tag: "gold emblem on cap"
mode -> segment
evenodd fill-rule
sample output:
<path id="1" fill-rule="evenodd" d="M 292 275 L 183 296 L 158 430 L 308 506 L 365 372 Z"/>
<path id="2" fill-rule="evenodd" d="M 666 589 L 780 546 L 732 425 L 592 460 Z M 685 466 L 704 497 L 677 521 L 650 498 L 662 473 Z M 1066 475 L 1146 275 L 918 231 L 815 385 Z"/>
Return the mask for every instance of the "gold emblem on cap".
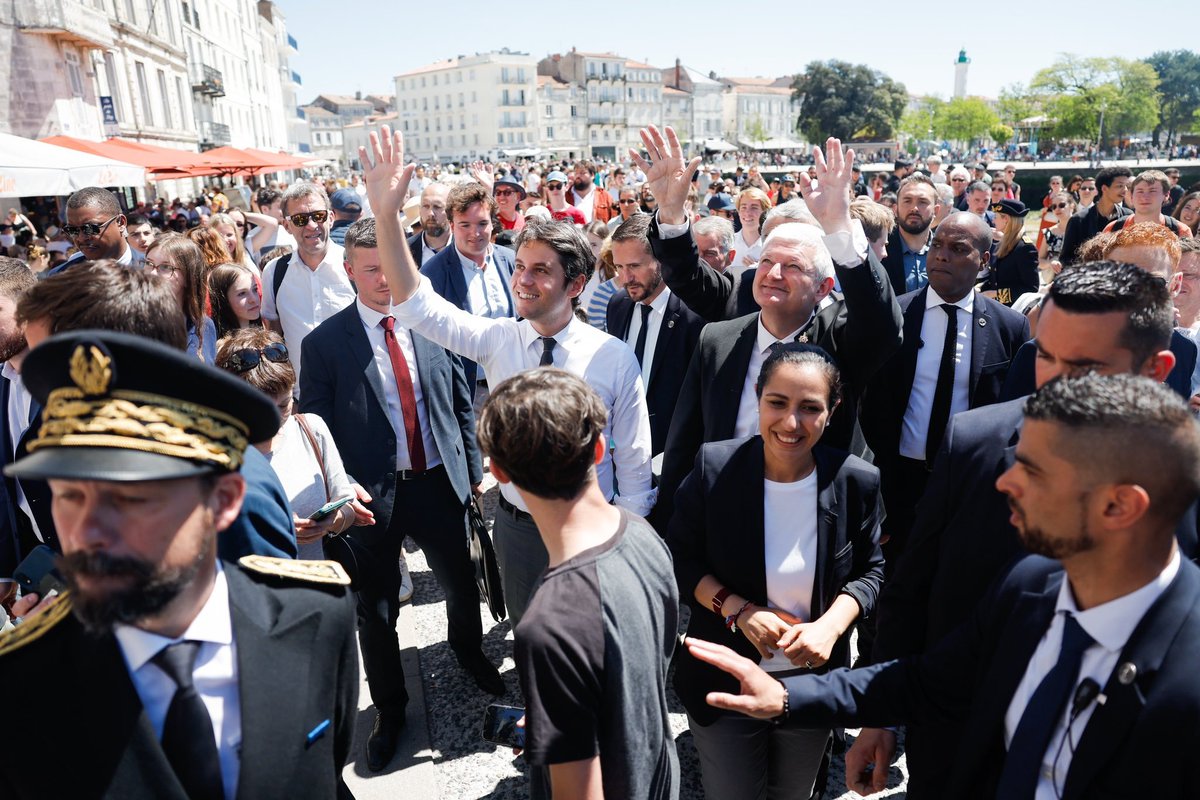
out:
<path id="1" fill-rule="evenodd" d="M 70 377 L 85 395 L 93 396 L 106 394 L 112 379 L 111 358 L 94 345 L 78 345 L 70 360 Z"/>

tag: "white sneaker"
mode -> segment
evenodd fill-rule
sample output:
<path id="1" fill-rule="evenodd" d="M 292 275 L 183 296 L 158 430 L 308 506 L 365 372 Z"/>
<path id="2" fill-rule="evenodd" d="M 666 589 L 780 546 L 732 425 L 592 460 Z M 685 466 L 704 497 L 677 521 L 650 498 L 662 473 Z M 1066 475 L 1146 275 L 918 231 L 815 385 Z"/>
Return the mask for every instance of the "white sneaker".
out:
<path id="1" fill-rule="evenodd" d="M 409 601 L 413 594 L 413 585 L 411 577 L 403 550 L 402 549 L 399 558 L 399 565 L 401 577 L 401 582 L 398 599 L 401 604 Z"/>

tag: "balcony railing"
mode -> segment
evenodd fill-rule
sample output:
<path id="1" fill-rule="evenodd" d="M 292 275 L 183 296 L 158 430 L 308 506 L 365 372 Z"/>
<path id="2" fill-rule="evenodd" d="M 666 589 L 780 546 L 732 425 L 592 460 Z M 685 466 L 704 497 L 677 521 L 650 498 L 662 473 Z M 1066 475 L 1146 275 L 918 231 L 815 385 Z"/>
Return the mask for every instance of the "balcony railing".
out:
<path id="1" fill-rule="evenodd" d="M 204 64 L 194 63 L 189 65 L 189 74 L 193 91 L 213 97 L 221 97 L 225 95 L 222 71 Z"/>
<path id="2" fill-rule="evenodd" d="M 208 121 L 201 121 L 200 131 L 201 135 L 201 148 L 205 150 L 230 144 L 231 140 L 230 129 L 228 125 L 220 123 Z"/>
<path id="3" fill-rule="evenodd" d="M 22 0 L 11 5 L 17 28 L 28 33 L 44 34 L 90 48 L 108 49 L 114 46 L 113 33 L 106 14 L 78 0 Z"/>

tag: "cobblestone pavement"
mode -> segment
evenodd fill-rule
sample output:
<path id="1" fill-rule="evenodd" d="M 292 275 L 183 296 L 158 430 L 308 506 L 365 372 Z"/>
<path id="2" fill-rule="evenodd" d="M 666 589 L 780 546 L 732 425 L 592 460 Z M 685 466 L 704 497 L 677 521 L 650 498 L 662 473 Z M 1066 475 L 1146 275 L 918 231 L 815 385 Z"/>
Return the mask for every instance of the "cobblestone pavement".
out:
<path id="1" fill-rule="evenodd" d="M 348 782 L 359 800 L 375 797 L 394 797 L 400 789 L 410 798 L 449 800 L 519 800 L 528 797 L 525 760 L 479 738 L 484 710 L 491 701 L 523 706 L 512 656 L 512 635 L 508 622 L 496 623 L 482 604 L 480 609 L 484 624 L 484 651 L 499 667 L 509 690 L 503 698 L 493 698 L 479 690 L 458 665 L 446 641 L 445 598 L 420 551 L 409 551 L 407 558 L 415 586 L 409 626 L 402 616 L 400 635 L 411 693 L 418 674 L 421 686 L 409 706 L 407 727 L 397 755 L 388 770 L 373 777 L 356 763 L 347 767 Z M 672 725 L 680 758 L 683 800 L 701 800 L 699 764 L 683 710 L 673 693 L 669 695 Z M 373 717 L 364 682 L 359 724 L 352 759 L 361 759 L 362 748 Z M 853 798 L 858 796 L 845 790 L 842 758 L 835 755 L 825 798 Z M 903 798 L 904 758 L 891 771 L 890 790 L 876 797 Z M 485 514 L 490 521 L 494 513 L 497 493 L 494 488 L 485 495 Z"/>

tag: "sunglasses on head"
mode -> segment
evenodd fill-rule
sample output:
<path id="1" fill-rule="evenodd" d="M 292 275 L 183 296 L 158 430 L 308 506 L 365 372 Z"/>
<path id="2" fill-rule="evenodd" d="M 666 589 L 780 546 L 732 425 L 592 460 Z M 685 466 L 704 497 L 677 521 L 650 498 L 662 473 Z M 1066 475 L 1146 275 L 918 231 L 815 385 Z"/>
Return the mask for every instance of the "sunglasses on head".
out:
<path id="1" fill-rule="evenodd" d="M 79 226 L 64 225 L 61 229 L 64 234 L 73 238 L 82 234 L 91 237 L 97 236 L 106 229 L 109 224 L 122 215 L 116 214 L 103 223 L 90 222 Z"/>
<path id="2" fill-rule="evenodd" d="M 263 359 L 276 363 L 286 363 L 288 359 L 288 352 L 286 346 L 281 343 L 272 343 L 261 349 L 245 349 L 237 350 L 229 356 L 224 368 L 237 374 L 245 373 L 261 364 Z"/>
<path id="3" fill-rule="evenodd" d="M 312 211 L 314 212 L 292 214 L 288 216 L 288 220 L 295 226 L 301 228 L 306 227 L 310 220 L 314 221 L 319 225 L 324 224 L 327 220 L 330 213 L 326 210 Z"/>

